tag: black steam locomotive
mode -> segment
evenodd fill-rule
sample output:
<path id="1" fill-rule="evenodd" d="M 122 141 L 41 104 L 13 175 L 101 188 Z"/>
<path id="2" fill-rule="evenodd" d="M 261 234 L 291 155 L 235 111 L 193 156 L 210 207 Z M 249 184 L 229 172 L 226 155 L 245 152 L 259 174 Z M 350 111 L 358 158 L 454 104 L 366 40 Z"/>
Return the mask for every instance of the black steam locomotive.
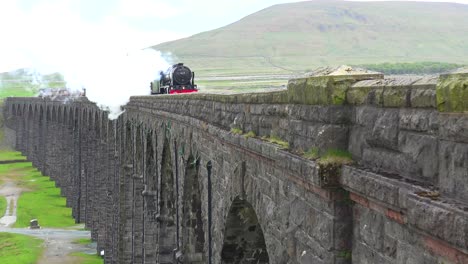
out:
<path id="1" fill-rule="evenodd" d="M 168 94 L 189 93 L 198 91 L 197 87 L 194 83 L 194 73 L 188 67 L 183 65 L 183 63 L 178 63 L 168 68 L 166 72 L 160 71 L 160 76 L 159 80 L 151 81 L 151 94 Z"/>

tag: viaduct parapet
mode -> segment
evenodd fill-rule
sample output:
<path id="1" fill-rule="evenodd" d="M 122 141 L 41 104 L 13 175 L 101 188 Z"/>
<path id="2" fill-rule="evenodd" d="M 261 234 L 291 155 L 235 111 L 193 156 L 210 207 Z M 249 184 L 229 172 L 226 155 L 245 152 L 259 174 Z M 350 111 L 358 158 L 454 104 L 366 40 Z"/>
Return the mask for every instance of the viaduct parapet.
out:
<path id="1" fill-rule="evenodd" d="M 99 251 L 104 250 L 105 263 L 340 263 L 468 263 L 468 71 L 460 71 L 438 77 L 385 78 L 381 74 L 341 69 L 325 70 L 308 77 L 290 80 L 287 90 L 269 93 L 224 95 L 200 94 L 132 97 L 119 119 L 109 121 L 107 113 L 83 98 L 66 103 L 45 98 L 7 98 L 4 108 L 6 137 L 46 175 L 50 175 L 65 196 L 76 220 L 91 230 Z"/>

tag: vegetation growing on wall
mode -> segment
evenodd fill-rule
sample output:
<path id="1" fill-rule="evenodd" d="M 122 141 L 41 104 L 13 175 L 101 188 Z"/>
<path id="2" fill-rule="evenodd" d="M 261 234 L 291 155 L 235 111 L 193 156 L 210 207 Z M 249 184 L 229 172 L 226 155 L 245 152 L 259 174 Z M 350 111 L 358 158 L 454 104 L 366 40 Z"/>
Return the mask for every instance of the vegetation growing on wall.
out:
<path id="1" fill-rule="evenodd" d="M 263 140 L 267 141 L 271 143 L 279 145 L 282 149 L 289 149 L 289 143 L 283 140 L 277 136 L 273 135 L 269 136 L 263 136 L 262 139 Z"/>

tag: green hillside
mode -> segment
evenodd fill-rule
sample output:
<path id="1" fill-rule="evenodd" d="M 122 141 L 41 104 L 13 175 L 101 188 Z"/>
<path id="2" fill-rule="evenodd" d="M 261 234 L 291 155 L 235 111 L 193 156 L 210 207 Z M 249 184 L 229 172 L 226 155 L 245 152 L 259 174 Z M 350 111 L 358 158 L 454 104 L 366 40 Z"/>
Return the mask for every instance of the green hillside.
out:
<path id="1" fill-rule="evenodd" d="M 319 66 L 346 64 L 350 65 L 404 62 L 440 62 L 462 64 L 468 64 L 468 5 L 444 3 L 400 2 L 356 2 L 334 1 L 309 1 L 304 2 L 276 5 L 257 12 L 227 26 L 179 40 L 164 43 L 151 47 L 162 52 L 173 62 L 181 61 L 198 71 L 199 76 L 258 74 L 290 74 L 312 69 Z"/>

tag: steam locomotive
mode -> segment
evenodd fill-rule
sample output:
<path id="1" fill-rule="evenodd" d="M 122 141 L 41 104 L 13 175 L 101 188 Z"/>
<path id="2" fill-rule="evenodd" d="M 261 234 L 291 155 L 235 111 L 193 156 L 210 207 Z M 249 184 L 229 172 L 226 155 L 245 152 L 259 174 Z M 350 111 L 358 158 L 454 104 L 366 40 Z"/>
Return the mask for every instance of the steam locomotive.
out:
<path id="1" fill-rule="evenodd" d="M 188 67 L 183 65 L 183 63 L 175 64 L 167 69 L 166 72 L 160 71 L 160 76 L 159 80 L 156 80 L 150 83 L 151 89 L 151 94 L 168 94 L 189 93 L 198 91 L 197 87 L 194 83 L 194 73 Z"/>

